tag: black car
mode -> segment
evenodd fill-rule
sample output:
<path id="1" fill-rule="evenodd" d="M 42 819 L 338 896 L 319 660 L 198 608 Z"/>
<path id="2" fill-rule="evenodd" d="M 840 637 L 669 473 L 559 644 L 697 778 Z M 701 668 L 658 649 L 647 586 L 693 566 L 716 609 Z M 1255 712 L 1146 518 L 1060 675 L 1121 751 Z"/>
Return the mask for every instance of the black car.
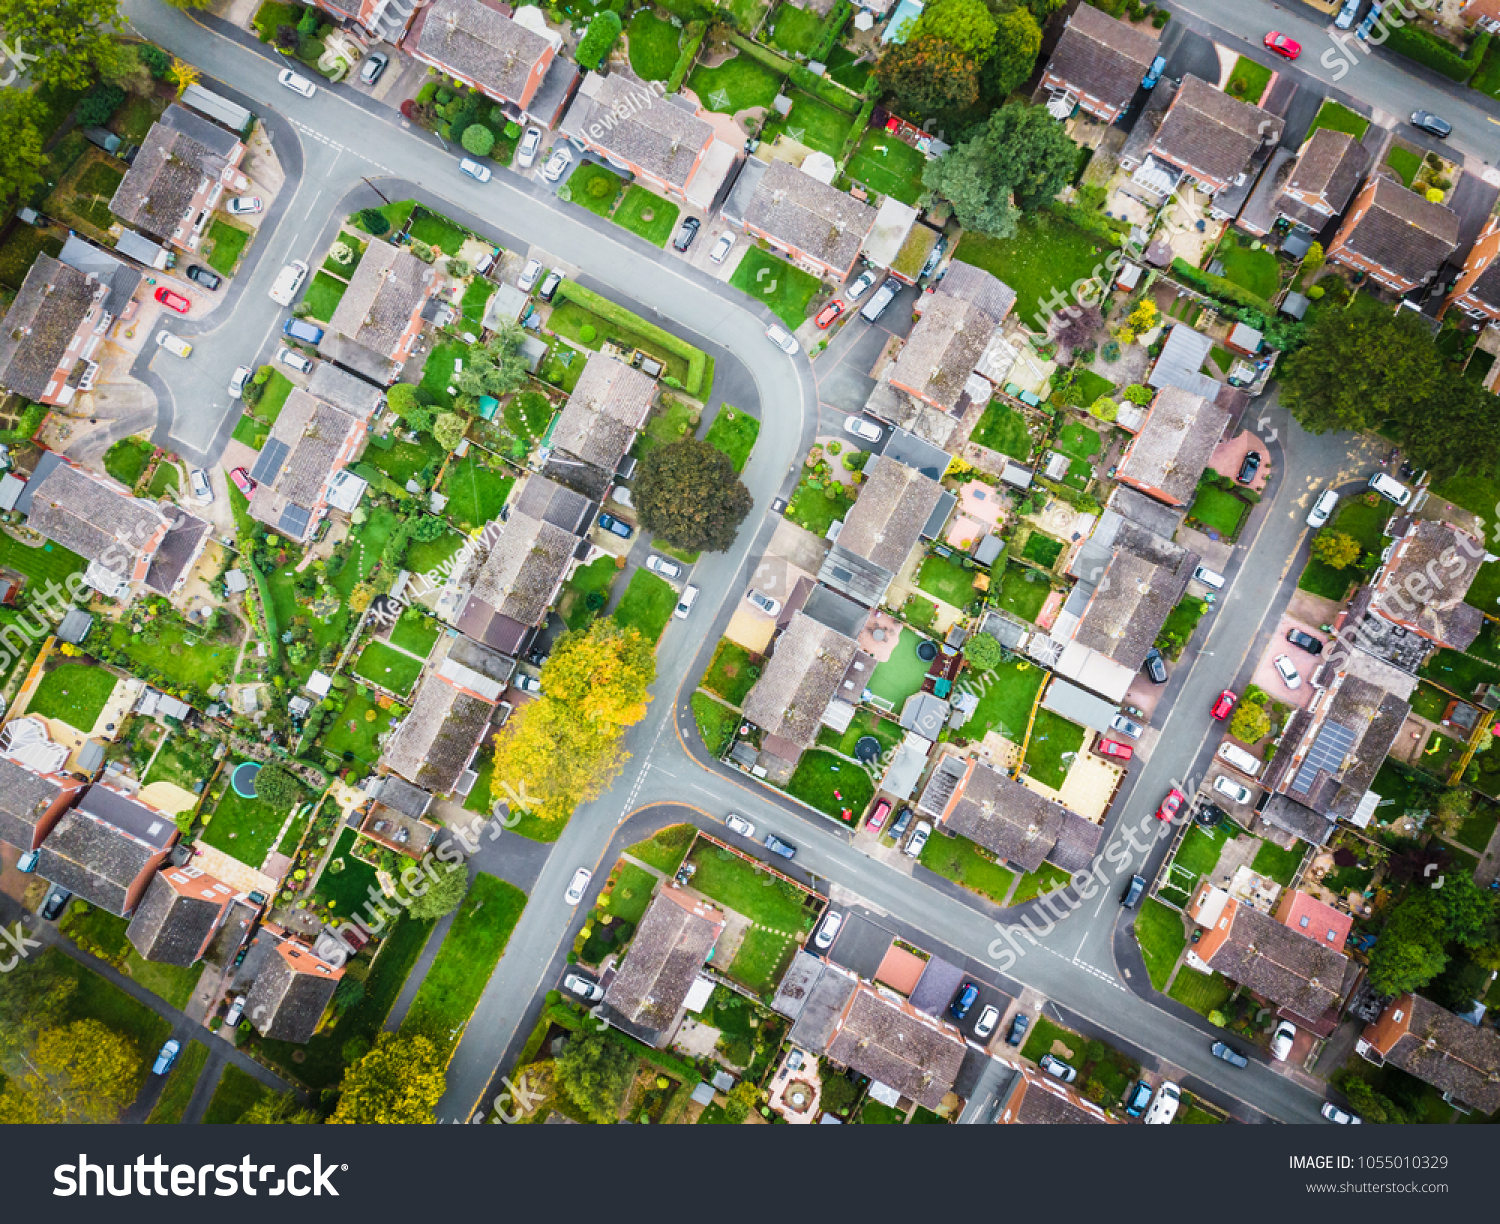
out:
<path id="1" fill-rule="evenodd" d="M 1237 480 L 1241 483 L 1249 484 L 1253 481 L 1259 470 L 1261 459 L 1259 452 L 1252 450 L 1246 454 L 1238 473 Z"/>
<path id="2" fill-rule="evenodd" d="M 1168 676 L 1163 657 L 1157 648 L 1153 647 L 1147 653 L 1144 665 L 1152 682 L 1158 684 L 1163 684 L 1167 682 Z"/>
<path id="3" fill-rule="evenodd" d="M 1322 643 L 1306 632 L 1296 629 L 1288 629 L 1286 639 L 1293 645 L 1313 655 L 1321 654 L 1323 647 Z"/>
<path id="4" fill-rule="evenodd" d="M 903 807 L 900 812 L 896 821 L 889 831 L 889 836 L 899 842 L 905 834 L 912 818 L 912 813 L 910 807 Z"/>
<path id="5" fill-rule="evenodd" d="M 1214 1042 L 1211 1047 L 1211 1053 L 1216 1057 L 1238 1068 L 1244 1068 L 1248 1066 L 1248 1059 L 1240 1052 L 1223 1042 Z"/>
<path id="6" fill-rule="evenodd" d="M 222 278 L 210 270 L 199 265 L 190 265 L 186 270 L 186 277 L 209 290 L 217 290 L 222 283 Z"/>
<path id="7" fill-rule="evenodd" d="M 683 222 L 673 240 L 673 248 L 680 252 L 684 252 L 688 250 L 695 238 L 701 226 L 700 220 L 694 217 L 688 217 Z"/>
<path id="8" fill-rule="evenodd" d="M 1453 131 L 1450 123 L 1435 114 L 1425 111 L 1416 111 L 1411 116 L 1411 122 L 1413 126 L 1426 133 L 1440 139 L 1446 139 Z"/>
<path id="9" fill-rule="evenodd" d="M 796 847 L 779 839 L 775 834 L 768 834 L 764 840 L 764 845 L 774 853 L 789 860 L 794 859 L 796 852 Z"/>
<path id="10" fill-rule="evenodd" d="M 1127 908 L 1133 908 L 1144 891 L 1146 884 L 1144 877 L 1140 875 L 1134 875 L 1128 883 L 1125 891 L 1121 898 L 1121 904 Z"/>
<path id="11" fill-rule="evenodd" d="M 598 518 L 598 524 L 600 528 L 627 540 L 634 535 L 634 528 L 622 521 L 607 513 L 601 513 Z"/>
<path id="12" fill-rule="evenodd" d="M 71 899 L 73 894 L 69 890 L 56 886 L 48 896 L 40 911 L 40 917 L 47 921 L 55 921 L 62 913 Z"/>
<path id="13" fill-rule="evenodd" d="M 1007 1044 L 1013 1047 L 1020 1046 L 1030 1024 L 1030 1017 L 1024 1013 L 1018 1013 L 1013 1020 L 1006 1038 Z"/>
<path id="14" fill-rule="evenodd" d="M 969 1013 L 978 997 L 978 986 L 971 981 L 965 981 L 950 1006 L 949 1011 L 953 1018 L 959 1021 L 963 1021 Z"/>

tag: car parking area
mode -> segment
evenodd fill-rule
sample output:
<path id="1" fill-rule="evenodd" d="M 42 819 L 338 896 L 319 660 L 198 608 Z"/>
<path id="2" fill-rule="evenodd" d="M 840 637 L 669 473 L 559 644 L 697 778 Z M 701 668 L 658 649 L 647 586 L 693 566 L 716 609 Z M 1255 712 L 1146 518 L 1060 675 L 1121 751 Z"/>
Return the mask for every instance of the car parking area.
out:
<path id="1" fill-rule="evenodd" d="M 1263 790 L 1247 777 L 1228 767 L 1219 757 L 1214 756 L 1205 774 L 1200 794 L 1207 802 L 1211 802 L 1225 811 L 1238 823 L 1248 826 L 1255 806 Z M 1250 791 L 1249 803 L 1241 804 L 1219 790 L 1214 789 L 1215 781 L 1222 777 L 1238 787 L 1244 787 Z"/>
<path id="2" fill-rule="evenodd" d="M 1292 645 L 1286 638 L 1287 630 L 1302 630 L 1326 645 L 1329 637 L 1314 626 L 1305 623 L 1289 614 L 1284 614 L 1278 623 L 1277 629 L 1257 665 L 1251 682 L 1268 692 L 1273 700 L 1301 708 L 1308 707 L 1314 694 L 1310 678 L 1321 662 L 1320 658 Z M 1275 657 L 1287 655 L 1301 679 L 1300 686 L 1292 690 L 1274 666 Z"/>

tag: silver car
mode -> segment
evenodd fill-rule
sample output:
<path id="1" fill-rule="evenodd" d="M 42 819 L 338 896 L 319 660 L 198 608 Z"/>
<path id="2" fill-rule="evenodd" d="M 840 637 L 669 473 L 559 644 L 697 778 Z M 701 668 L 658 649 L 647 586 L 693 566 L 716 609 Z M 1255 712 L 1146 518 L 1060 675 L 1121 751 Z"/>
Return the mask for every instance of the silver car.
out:
<path id="1" fill-rule="evenodd" d="M 651 571 L 669 579 L 676 579 L 681 577 L 683 570 L 682 565 L 652 553 L 646 560 L 646 568 Z"/>
<path id="2" fill-rule="evenodd" d="M 522 138 L 517 150 L 517 163 L 521 169 L 529 169 L 534 163 L 542 142 L 542 133 L 540 129 L 534 126 L 528 128 Z"/>
<path id="3" fill-rule="evenodd" d="M 531 259 L 526 264 L 518 280 L 518 286 L 522 292 L 529 293 L 536 284 L 542 271 L 542 266 L 539 260 Z"/>
<path id="4" fill-rule="evenodd" d="M 598 983 L 573 973 L 568 973 L 563 980 L 563 987 L 570 993 L 588 1002 L 594 1002 L 603 998 L 604 990 Z"/>
<path id="5" fill-rule="evenodd" d="M 920 855 L 932 832 L 932 825 L 926 821 L 921 821 L 917 825 L 911 837 L 904 850 L 904 854 L 915 859 Z"/>
<path id="6" fill-rule="evenodd" d="M 729 813 L 725 819 L 725 824 L 730 830 L 746 838 L 753 838 L 755 834 L 755 826 L 745 818 L 735 813 Z"/>
<path id="7" fill-rule="evenodd" d="M 1274 666 L 1289 690 L 1294 690 L 1300 687 L 1302 680 L 1299 673 L 1289 656 L 1282 654 L 1273 660 Z"/>
<path id="8" fill-rule="evenodd" d="M 883 430 L 879 425 L 859 415 L 855 414 L 847 417 L 843 427 L 845 432 L 873 444 L 880 442 L 884 435 Z"/>
<path id="9" fill-rule="evenodd" d="M 826 949 L 831 946 L 843 922 L 843 914 L 839 912 L 830 912 L 826 917 L 814 939 L 815 946 L 820 949 Z"/>
<path id="10" fill-rule="evenodd" d="M 576 906 L 582 901 L 591 878 L 591 873 L 588 869 L 580 867 L 575 873 L 565 894 L 565 899 L 569 905 Z"/>
<path id="11" fill-rule="evenodd" d="M 1250 789 L 1236 782 L 1225 775 L 1221 775 L 1213 781 L 1213 790 L 1225 796 L 1235 803 L 1243 805 L 1249 803 L 1252 797 L 1252 793 Z"/>
<path id="12" fill-rule="evenodd" d="M 572 154 L 570 148 L 564 144 L 558 146 L 554 151 L 543 168 L 542 174 L 544 179 L 549 182 L 557 182 L 567 170 L 572 160 Z"/>
<path id="13" fill-rule="evenodd" d="M 773 324 L 766 329 L 765 336 L 790 356 L 799 353 L 799 345 L 795 338 L 783 328 Z"/>
<path id="14" fill-rule="evenodd" d="M 1326 524 L 1338 502 L 1339 496 L 1335 490 L 1329 488 L 1321 494 L 1315 503 L 1306 520 L 1308 525 L 1314 528 L 1319 528 Z"/>
<path id="15" fill-rule="evenodd" d="M 195 468 L 189 471 L 190 485 L 194 496 L 204 503 L 212 502 L 213 496 L 211 485 L 207 473 L 202 469 Z"/>

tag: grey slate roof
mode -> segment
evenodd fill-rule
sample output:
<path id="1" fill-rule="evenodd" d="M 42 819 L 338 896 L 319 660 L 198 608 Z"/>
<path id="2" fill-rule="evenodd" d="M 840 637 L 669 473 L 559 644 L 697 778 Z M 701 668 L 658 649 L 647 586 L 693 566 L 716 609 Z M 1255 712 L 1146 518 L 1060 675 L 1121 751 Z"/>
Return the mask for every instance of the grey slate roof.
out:
<path id="1" fill-rule="evenodd" d="M 170 241 L 183 221 L 204 178 L 217 179 L 222 175 L 239 139 L 184 107 L 173 104 L 153 126 L 111 200 L 111 211 L 124 221 L 157 238 Z"/>
<path id="2" fill-rule="evenodd" d="M 393 358 L 399 341 L 423 306 L 436 278 L 436 270 L 415 257 L 409 251 L 372 237 L 330 321 L 331 329 L 383 357 Z"/>
<path id="3" fill-rule="evenodd" d="M 1223 433 L 1227 420 L 1226 413 L 1202 397 L 1169 385 L 1158 390 L 1146 419 L 1118 470 L 1119 477 L 1159 489 L 1179 503 L 1191 503 L 1199 481 Z"/>
<path id="4" fill-rule="evenodd" d="M 639 167 L 679 190 L 685 189 L 698 158 L 713 138 L 713 127 L 686 104 L 662 98 L 623 69 L 615 67 L 607 78 L 589 72 L 562 123 L 562 133 L 587 141 Z"/>
<path id="5" fill-rule="evenodd" d="M 6 758 L 0 757 L 0 840 L 24 851 L 32 849 L 38 823 L 56 801 L 61 789 L 56 781 L 37 774 Z"/>
<path id="6" fill-rule="evenodd" d="M 550 46 L 547 40 L 490 6 L 475 0 L 436 0 L 422 17 L 415 50 L 478 82 L 485 90 L 520 104 L 530 74 Z"/>
<path id="7" fill-rule="evenodd" d="M 976 762 L 965 783 L 953 777 L 952 766 L 933 776 L 921 805 L 923 811 L 949 810 L 942 824 L 947 832 L 965 837 L 1025 871 L 1036 871 L 1047 859 L 1072 872 L 1087 863 L 1096 848 L 1102 829 L 985 764 Z M 957 801 L 941 799 L 944 791 L 951 797 L 957 791 Z"/>
<path id="8" fill-rule="evenodd" d="M 538 624 L 552 600 L 568 568 L 579 540 L 569 531 L 514 509 L 498 534 L 474 582 L 472 597 L 505 616 L 525 625 Z"/>
<path id="9" fill-rule="evenodd" d="M 1206 334 L 1194 330 L 1185 323 L 1177 323 L 1169 328 L 1159 354 L 1148 372 L 1147 383 L 1154 388 L 1173 387 L 1216 403 L 1225 385 L 1201 371 L 1215 345 Z"/>
<path id="10" fill-rule="evenodd" d="M 1017 297 L 1014 290 L 989 272 L 975 265 L 955 260 L 948 265 L 941 281 L 934 287 L 933 296 L 953 298 L 970 304 L 994 320 L 997 325 L 1003 321 L 1014 307 Z"/>
<path id="11" fill-rule="evenodd" d="M 1284 126 L 1282 119 L 1259 107 L 1234 99 L 1196 76 L 1186 75 L 1153 141 L 1152 151 L 1181 168 L 1194 168 L 1226 183 L 1246 171 L 1253 155 L 1262 146 L 1278 143 Z"/>
<path id="12" fill-rule="evenodd" d="M 439 795 L 451 792 L 487 729 L 495 705 L 459 689 L 434 670 L 426 674 L 411 709 L 387 744 L 380 763 L 419 787 Z"/>
<path id="13" fill-rule="evenodd" d="M 343 969 L 330 967 L 313 955 L 309 949 L 291 940 L 284 940 L 265 960 L 259 974 L 246 997 L 245 1015 L 266 1039 L 305 1044 L 313 1036 L 343 974 Z"/>
<path id="14" fill-rule="evenodd" d="M 996 321 L 978 307 L 957 298 L 938 293 L 928 301 L 890 373 L 891 384 L 952 413 L 964 402 L 965 387 L 984 355 L 996 330 Z"/>
<path id="15" fill-rule="evenodd" d="M 144 583 L 150 589 L 164 595 L 170 595 L 187 568 L 197 556 L 203 542 L 212 529 L 209 523 L 177 509 L 177 517 L 153 553 Z"/>
<path id="16" fill-rule="evenodd" d="M 1233 919 L 1226 940 L 1207 961 L 1211 968 L 1309 1021 L 1315 1021 L 1341 1002 L 1342 989 L 1349 961 L 1343 954 L 1251 907 L 1231 900 L 1225 904 L 1233 907 Z"/>
<path id="17" fill-rule="evenodd" d="M 856 992 L 826 1053 L 832 1060 L 890 1086 L 929 1109 L 936 1109 L 954 1085 L 967 1047 L 955 1035 L 918 1018 L 870 988 L 862 985 Z"/>
<path id="18" fill-rule="evenodd" d="M 772 657 L 746 699 L 743 708 L 745 717 L 769 734 L 792 742 L 805 751 L 816 739 L 824 710 L 839 693 L 840 685 L 858 649 L 856 642 L 798 612 L 776 643 Z"/>
<path id="19" fill-rule="evenodd" d="M 1368 161 L 1363 145 L 1351 135 L 1328 128 L 1318 128 L 1306 142 L 1299 155 L 1285 188 L 1321 197 L 1330 206 L 1331 214 L 1324 214 L 1306 207 L 1300 201 L 1284 196 L 1278 203 L 1280 210 L 1317 232 L 1330 216 L 1339 216 L 1348 205 L 1360 183 Z"/>
<path id="20" fill-rule="evenodd" d="M 1459 216 L 1444 205 L 1432 203 L 1383 175 L 1378 178 L 1367 210 L 1350 218 L 1340 232 L 1343 247 L 1410 281 L 1422 283 L 1434 276 L 1458 246 Z"/>
<path id="21" fill-rule="evenodd" d="M 624 959 L 606 991 L 604 1002 L 630 1024 L 659 1033 L 675 1019 L 724 926 L 724 913 L 669 885 L 652 899 L 633 936 Z"/>
<path id="22" fill-rule="evenodd" d="M 1115 554 L 1087 606 L 1073 639 L 1134 671 L 1140 667 L 1166 619 L 1185 591 L 1197 557 L 1185 553 L 1175 566 L 1160 565 L 1123 549 Z"/>
<path id="23" fill-rule="evenodd" d="M 1500 1108 L 1500 1035 L 1487 1026 L 1475 1025 L 1421 996 L 1407 996 L 1412 1011 L 1408 1029 L 1384 1056 L 1387 1062 L 1484 1113 L 1491 1114 Z"/>
<path id="24" fill-rule="evenodd" d="M 143 273 L 112 253 L 92 244 L 78 235 L 68 237 L 58 257 L 61 262 L 90 276 L 108 289 L 102 306 L 108 314 L 118 317 L 128 306 L 143 278 Z"/>
<path id="25" fill-rule="evenodd" d="M 1330 818 L 1351 818 L 1394 743 L 1410 710 L 1409 704 L 1359 676 L 1347 672 L 1337 678 L 1316 712 L 1302 746 L 1288 739 L 1276 756 L 1278 762 L 1284 754 L 1292 759 L 1285 792 L 1290 798 Z M 1313 751 L 1320 735 L 1329 727 L 1338 728 L 1324 743 L 1348 745 L 1330 760 Z M 1312 758 L 1300 757 L 1302 748 L 1307 748 Z"/>
<path id="26" fill-rule="evenodd" d="M 1397 552 L 1380 581 L 1375 605 L 1405 622 L 1414 623 L 1420 630 L 1451 649 L 1466 651 L 1478 636 L 1485 618 L 1479 609 L 1464 602 L 1469 588 L 1486 555 L 1483 545 L 1464 540 L 1446 523 L 1403 516 L 1391 524 L 1388 533 L 1398 538 Z M 1432 592 L 1419 603 L 1408 596 L 1406 583 L 1419 574 L 1423 576 L 1421 588 Z M 1402 601 L 1416 605 L 1410 612 L 1401 606 Z"/>
<path id="27" fill-rule="evenodd" d="M 525 482 L 516 497 L 512 510 L 543 521 L 576 535 L 582 535 L 592 515 L 594 504 L 587 497 L 544 476 L 533 474 Z"/>
<path id="28" fill-rule="evenodd" d="M 760 181 L 746 211 L 745 223 L 784 243 L 834 268 L 851 267 L 875 223 L 876 209 L 816 179 L 786 161 L 771 161 Z"/>
<path id="29" fill-rule="evenodd" d="M 297 540 L 307 539 L 334 474 L 357 455 L 366 427 L 360 420 L 296 387 L 288 397 L 250 473 L 257 486 L 249 503 L 250 516 Z M 288 514 L 289 508 L 297 508 L 301 514 Z"/>
<path id="30" fill-rule="evenodd" d="M 111 819 L 123 805 L 138 806 L 98 785 L 89 790 L 81 805 L 64 815 L 42 846 L 37 871 L 44 878 L 67 889 L 88 902 L 119 916 L 125 916 L 129 891 L 156 857 L 174 842 L 177 830 L 169 818 L 138 808 L 153 817 L 154 831 L 139 820 L 123 817 L 117 826 Z M 92 806 L 102 818 L 91 818 L 88 809 Z"/>
<path id="31" fill-rule="evenodd" d="M 234 898 L 234 893 L 223 883 L 200 872 L 188 875 L 192 869 L 166 868 L 154 876 L 127 929 L 127 938 L 144 959 L 185 967 L 194 964 L 223 913 Z"/>
<path id="32" fill-rule="evenodd" d="M 432 796 L 420 788 L 412 785 L 398 775 L 388 774 L 379 779 L 376 785 L 365 787 L 366 792 L 385 806 L 414 819 L 421 819 L 432 802 Z"/>
<path id="33" fill-rule="evenodd" d="M 1080 92 L 1085 92 L 1116 108 L 1123 108 L 1131 101 L 1147 69 L 1159 50 L 1159 42 L 1148 34 L 1089 5 L 1080 5 L 1069 19 L 1045 70 L 1061 78 Z"/>
<path id="34" fill-rule="evenodd" d="M 39 400 L 54 377 L 76 332 L 88 315 L 102 287 L 87 275 L 43 253 L 37 255 L 5 317 L 0 333 L 0 385 L 28 399 Z"/>
<path id="35" fill-rule="evenodd" d="M 311 395 L 330 404 L 362 422 L 368 422 L 377 406 L 384 402 L 384 393 L 381 388 L 327 361 L 316 364 L 305 390 Z"/>
<path id="36" fill-rule="evenodd" d="M 837 543 L 845 550 L 862 557 L 895 574 L 905 563 L 943 492 L 939 483 L 919 471 L 877 455 L 866 467 L 866 481 L 846 518 Z"/>
<path id="37" fill-rule="evenodd" d="M 114 485 L 63 462 L 53 469 L 32 492 L 28 525 L 53 541 L 125 578 L 130 577 L 137 557 L 166 529 L 160 510 L 146 502 L 129 496 Z"/>
<path id="38" fill-rule="evenodd" d="M 616 470 L 649 413 L 656 386 L 647 375 L 603 353 L 590 353 L 587 363 L 554 428 L 549 445 L 610 472 Z"/>

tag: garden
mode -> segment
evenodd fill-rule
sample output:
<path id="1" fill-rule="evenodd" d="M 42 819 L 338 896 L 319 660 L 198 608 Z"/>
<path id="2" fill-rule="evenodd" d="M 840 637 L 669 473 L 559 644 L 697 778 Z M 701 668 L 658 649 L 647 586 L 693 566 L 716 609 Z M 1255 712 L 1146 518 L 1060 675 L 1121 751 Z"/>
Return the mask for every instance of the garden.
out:
<path id="1" fill-rule="evenodd" d="M 923 848 L 919 861 L 922 866 L 945 878 L 998 904 L 1004 904 L 1014 884 L 1015 873 L 997 862 L 994 856 L 966 838 L 948 835 L 944 830 L 935 830 Z"/>
<path id="2" fill-rule="evenodd" d="M 930 664 L 918 655 L 919 644 L 925 639 L 910 629 L 903 627 L 896 648 L 888 659 L 878 664 L 871 676 L 868 687 L 874 695 L 889 704 L 889 708 L 899 710 L 907 699 L 921 689 Z"/>
<path id="3" fill-rule="evenodd" d="M 26 713 L 59 720 L 87 735 L 91 732 L 103 711 L 116 684 L 116 676 L 106 669 L 85 663 L 62 663 L 47 672 L 36 687 L 26 708 Z"/>
<path id="4" fill-rule="evenodd" d="M 444 512 L 451 522 L 462 531 L 470 532 L 498 518 L 516 480 L 504 465 L 478 447 L 471 445 L 466 455 L 449 459 L 444 475 L 442 489 L 448 501 Z"/>
<path id="5" fill-rule="evenodd" d="M 1193 502 L 1188 512 L 1188 523 L 1208 530 L 1212 537 L 1234 542 L 1250 507 L 1233 489 L 1224 487 L 1229 478 L 1213 479 L 1218 473 L 1206 473 L 1201 479 Z"/>
<path id="6" fill-rule="evenodd" d="M 272 851 L 278 848 L 279 839 L 287 854 L 294 850 L 307 814 L 292 824 L 285 839 L 280 838 L 290 812 L 290 808 L 273 805 L 269 800 L 241 796 L 228 783 L 228 773 L 233 767 L 227 762 L 220 775 L 222 794 L 216 802 L 205 803 L 198 816 L 203 825 L 199 840 L 220 850 L 257 871 Z"/>
<path id="7" fill-rule="evenodd" d="M 653 646 L 658 642 L 677 605 L 679 597 L 677 589 L 665 580 L 642 567 L 634 571 L 614 615 L 614 620 L 623 627 L 635 629 Z"/>
<path id="8" fill-rule="evenodd" d="M 953 257 L 984 269 L 1014 289 L 1017 295 L 1015 315 L 1028 326 L 1033 326 L 1041 306 L 1058 287 L 1093 278 L 1108 253 L 1099 241 L 1083 230 L 1045 211 L 1019 216 L 1016 234 L 1007 239 L 996 239 L 970 230 L 963 235 Z"/>
<path id="9" fill-rule="evenodd" d="M 1154 990 L 1161 991 L 1165 989 L 1173 969 L 1186 946 L 1187 938 L 1180 913 L 1154 898 L 1146 897 L 1142 902 L 1134 920 L 1134 932 Z"/>
<path id="10" fill-rule="evenodd" d="M 700 63 L 692 72 L 688 84 L 706 109 L 721 113 L 732 114 L 748 109 L 770 107 L 779 91 L 783 77 L 741 51 L 717 67 L 710 68 Z"/>
<path id="11" fill-rule="evenodd" d="M 1028 774 L 1034 780 L 1055 790 L 1061 787 L 1082 745 L 1086 733 L 1084 728 L 1046 709 L 1038 709 L 1035 715 L 1026 747 L 1025 763 Z"/>
<path id="12" fill-rule="evenodd" d="M 974 582 L 976 571 L 965 555 L 954 553 L 945 556 L 933 551 L 924 560 L 917 575 L 917 585 L 919 589 L 951 606 L 962 610 L 967 608 L 975 598 Z"/>
<path id="13" fill-rule="evenodd" d="M 1023 620 L 1035 622 L 1051 592 L 1051 584 L 1047 575 L 1029 567 L 1013 562 L 1007 562 L 1000 576 L 996 601 L 998 606 Z"/>
<path id="14" fill-rule="evenodd" d="M 697 728 L 705 747 L 716 756 L 722 754 L 732 741 L 740 716 L 733 710 L 703 692 L 695 692 L 690 699 Z"/>
<path id="15" fill-rule="evenodd" d="M 734 270 L 729 284 L 768 308 L 794 332 L 807 319 L 809 303 L 821 292 L 821 283 L 817 277 L 757 247 L 750 247 Z"/>
<path id="16" fill-rule="evenodd" d="M 875 794 L 875 784 L 863 768 L 851 761 L 820 750 L 804 752 L 786 787 L 788 793 L 821 812 L 851 825 L 857 822 Z"/>
<path id="17" fill-rule="evenodd" d="M 691 885 L 697 891 L 754 922 L 726 971 L 757 993 L 766 994 L 772 991 L 806 932 L 810 930 L 822 906 L 821 898 L 761 869 L 739 855 L 710 843 L 698 842 L 688 859 L 697 867 Z"/>
<path id="18" fill-rule="evenodd" d="M 978 445 L 1024 462 L 1028 460 L 1035 446 L 1025 417 L 1022 412 L 997 397 L 986 408 L 971 435 L 971 441 Z"/>
<path id="19" fill-rule="evenodd" d="M 719 642 L 702 683 L 703 687 L 723 698 L 732 706 L 740 707 L 761 674 L 763 663 L 762 658 L 724 637 Z"/>
<path id="20" fill-rule="evenodd" d="M 658 247 L 664 247 L 675 230 L 680 211 L 678 205 L 656 195 L 640 185 L 630 184 L 611 217 L 615 223 Z"/>
<path id="21" fill-rule="evenodd" d="M 354 667 L 354 674 L 401 697 L 409 694 L 422 670 L 423 661 L 378 641 L 371 641 L 361 650 Z"/>
<path id="22" fill-rule="evenodd" d="M 710 425 L 704 440 L 729 456 L 737 472 L 743 472 L 758 437 L 761 422 L 749 414 L 725 404 L 720 409 Z"/>
<path id="23" fill-rule="evenodd" d="M 928 159 L 923 153 L 881 128 L 871 128 L 862 136 L 846 172 L 850 178 L 883 196 L 889 196 L 909 205 L 915 205 L 925 192 L 922 176 Z"/>
<path id="24" fill-rule="evenodd" d="M 146 438 L 125 438 L 113 444 L 106 452 L 103 460 L 106 474 L 132 491 L 139 482 L 151 460 L 156 447 Z"/>
<path id="25" fill-rule="evenodd" d="M 960 734 L 972 740 L 978 740 L 991 730 L 1014 743 L 1021 743 L 1037 695 L 1047 675 L 1044 670 L 1024 660 L 1008 660 L 990 671 L 969 678 L 964 687 L 979 694 L 979 703 L 962 729 Z"/>
<path id="26" fill-rule="evenodd" d="M 351 764 L 357 761 L 368 766 L 374 765 L 380 756 L 379 737 L 393 727 L 405 713 L 405 708 L 386 699 L 388 707 L 381 707 L 379 699 L 361 692 L 349 694 L 337 716 L 330 721 L 320 741 L 322 750 L 343 764 Z"/>

